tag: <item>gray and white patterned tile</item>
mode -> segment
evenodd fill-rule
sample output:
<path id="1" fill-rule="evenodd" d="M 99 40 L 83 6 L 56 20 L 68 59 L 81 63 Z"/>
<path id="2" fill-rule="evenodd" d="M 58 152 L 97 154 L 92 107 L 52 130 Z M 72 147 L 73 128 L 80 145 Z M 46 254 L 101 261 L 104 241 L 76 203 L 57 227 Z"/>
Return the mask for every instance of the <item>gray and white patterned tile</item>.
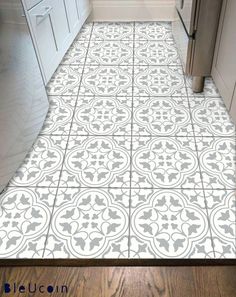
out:
<path id="1" fill-rule="evenodd" d="M 199 175 L 197 174 L 199 171 L 197 155 L 195 148 L 195 145 L 190 144 L 187 138 L 183 137 L 153 137 L 151 140 L 140 137 L 136 137 L 133 141 L 132 172 L 132 186 L 134 186 L 142 180 L 141 187 L 144 188 L 151 188 L 149 187 L 158 188 L 196 188 L 196 185 L 201 185 L 201 181 Z M 144 146 L 140 144 L 144 142 Z M 136 176 L 133 176 L 134 172 Z"/>
<path id="2" fill-rule="evenodd" d="M 82 40 L 86 40 L 88 41 L 90 39 L 92 31 L 93 25 L 93 23 L 92 22 L 88 22 L 83 25 L 75 39 L 74 43 L 79 42 Z"/>
<path id="3" fill-rule="evenodd" d="M 175 66 L 138 66 L 134 68 L 134 96 L 187 96 L 184 77 L 183 72 L 181 67 Z"/>
<path id="4" fill-rule="evenodd" d="M 197 140 L 197 147 L 199 155 L 199 161 L 203 178 L 204 188 L 226 189 L 236 189 L 236 147 L 235 138 L 211 138 L 209 137 L 202 140 Z"/>
<path id="5" fill-rule="evenodd" d="M 86 65 L 84 71 L 84 73 L 82 78 L 81 85 L 79 93 L 79 96 L 83 95 L 90 96 L 98 95 L 99 96 L 113 96 L 117 95 L 122 96 L 132 96 L 132 66 L 98 66 Z"/>
<path id="6" fill-rule="evenodd" d="M 174 189 L 173 190 L 167 189 L 165 190 L 154 190 L 152 194 L 148 197 L 146 197 L 146 201 L 135 208 L 131 210 L 131 246 L 130 248 L 132 257 L 141 257 L 137 254 L 144 252 L 145 254 L 150 253 L 150 257 L 163 258 L 194 258 L 198 257 L 197 249 L 206 238 L 210 238 L 210 233 L 206 209 L 200 207 L 195 203 L 190 202 L 189 197 L 192 193 L 192 189 L 183 193 L 183 191 Z M 213 251 L 211 241 L 208 241 L 207 249 L 211 252 Z M 135 199 L 133 195 L 131 200 Z"/>
<path id="7" fill-rule="evenodd" d="M 133 126 L 134 131 L 132 135 L 145 135 L 168 136 L 193 136 L 192 126 L 190 113 L 188 105 L 188 101 L 187 97 L 172 97 L 134 97 Z"/>
<path id="8" fill-rule="evenodd" d="M 17 171 L 12 179 L 9 184 L 11 186 L 34 187 L 41 187 L 39 186 L 47 187 L 58 186 L 59 179 L 60 173 L 62 167 L 65 150 L 68 138 L 67 136 L 52 136 L 41 135 L 37 139 L 31 150 L 26 157 L 24 161 Z"/>
<path id="9" fill-rule="evenodd" d="M 73 113 L 76 101 L 76 96 L 49 96 L 49 110 L 40 134 L 45 134 L 54 135 L 52 134 L 61 135 L 68 135 L 70 131 L 71 122 L 72 122 Z"/>
<path id="10" fill-rule="evenodd" d="M 70 257 L 83 258 L 96 258 L 111 257 L 122 258 L 127 257 L 128 251 L 128 209 L 119 204 L 114 200 L 112 195 L 107 190 L 101 189 L 83 189 L 74 193 L 68 203 L 55 207 L 48 239 L 46 249 L 45 257 L 65 257 L 65 254 Z M 70 194 L 71 188 L 66 191 Z"/>
<path id="11" fill-rule="evenodd" d="M 132 97 L 91 97 L 85 96 L 87 97 L 79 97 L 77 103 L 77 107 L 75 111 L 75 114 L 72 127 L 71 134 L 76 135 L 123 135 L 125 130 L 128 135 L 131 130 L 131 119 L 132 101 Z"/>
<path id="12" fill-rule="evenodd" d="M 192 77 L 188 76 L 186 76 L 185 79 L 186 79 L 186 83 L 188 96 L 192 97 L 196 96 L 197 97 L 201 96 L 216 97 L 220 97 L 220 96 L 219 92 L 214 83 L 211 77 L 206 77 L 205 80 L 204 88 L 203 92 L 199 93 L 194 93 L 192 89 Z"/>
<path id="13" fill-rule="evenodd" d="M 132 65 L 133 63 L 133 47 L 132 43 L 128 40 L 111 41 L 109 40 L 103 41 L 105 40 L 95 40 L 90 42 L 90 44 L 86 61 L 86 64 L 93 65 Z"/>
<path id="14" fill-rule="evenodd" d="M 135 22 L 135 39 L 138 40 L 173 40 L 172 29 L 172 27 L 171 22 Z"/>
<path id="15" fill-rule="evenodd" d="M 190 104 L 195 135 L 208 136 L 236 136 L 235 126 L 231 119 L 227 110 L 223 102 L 222 98 L 218 97 L 219 98 L 207 97 L 190 97 Z"/>
<path id="16" fill-rule="evenodd" d="M 137 65 L 181 65 L 181 62 L 178 53 L 177 48 L 174 42 L 169 40 L 163 41 L 153 41 L 141 40 L 137 40 L 136 42 L 135 40 L 134 59 L 134 64 Z"/>
<path id="17" fill-rule="evenodd" d="M 236 194 L 235 190 L 205 190 L 206 201 L 208 210 L 211 228 L 212 235 L 215 243 L 215 247 L 216 257 L 218 257 L 217 253 L 221 253 L 223 257 L 228 257 L 236 258 Z M 224 256 L 224 252 L 226 253 Z"/>
<path id="18" fill-rule="evenodd" d="M 130 170 L 130 143 L 126 142 L 126 138 L 121 136 L 108 137 L 100 136 L 84 137 L 86 136 L 71 136 L 69 140 L 69 146 L 65 158 L 65 162 L 63 168 L 60 186 L 66 185 L 70 187 L 110 187 L 111 182 L 114 188 L 115 184 L 119 184 L 119 180 L 127 174 Z M 123 140 L 124 145 L 118 142 Z"/>
<path id="19" fill-rule="evenodd" d="M 81 66 L 77 65 L 60 65 L 54 74 L 49 83 L 47 86 L 47 91 L 49 95 L 60 95 L 58 96 L 67 95 L 77 95 L 79 90 L 80 82 L 83 68 L 82 64 Z"/>
<path id="20" fill-rule="evenodd" d="M 89 41 L 85 40 L 76 40 L 71 46 L 65 55 L 62 61 L 61 60 L 61 64 L 69 64 L 67 65 L 74 64 L 78 64 L 83 65 L 85 62 L 86 57 L 88 48 Z"/>
<path id="21" fill-rule="evenodd" d="M 95 22 L 94 25 L 91 37 L 91 40 L 131 40 L 133 39 L 134 31 L 134 23 L 132 22 Z"/>
<path id="22" fill-rule="evenodd" d="M 50 189 L 50 192 L 45 191 L 45 189 L 35 188 L 37 189 L 21 188 L 8 188 L 0 197 L 1 206 L 0 209 L 0 258 L 42 258 L 46 235 L 49 225 L 52 210 L 52 206 L 56 193 L 56 189 Z M 41 198 L 44 196 L 43 201 Z"/>

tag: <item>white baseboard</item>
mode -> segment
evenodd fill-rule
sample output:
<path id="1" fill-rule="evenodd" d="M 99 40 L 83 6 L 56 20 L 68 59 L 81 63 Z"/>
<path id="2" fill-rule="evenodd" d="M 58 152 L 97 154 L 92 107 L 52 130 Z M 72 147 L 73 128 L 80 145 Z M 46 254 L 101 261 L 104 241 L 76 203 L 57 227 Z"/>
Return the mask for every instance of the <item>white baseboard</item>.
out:
<path id="1" fill-rule="evenodd" d="M 94 21 L 158 21 L 156 20 L 165 21 L 172 21 L 174 18 L 174 14 L 175 0 L 92 0 L 93 8 L 91 18 Z"/>

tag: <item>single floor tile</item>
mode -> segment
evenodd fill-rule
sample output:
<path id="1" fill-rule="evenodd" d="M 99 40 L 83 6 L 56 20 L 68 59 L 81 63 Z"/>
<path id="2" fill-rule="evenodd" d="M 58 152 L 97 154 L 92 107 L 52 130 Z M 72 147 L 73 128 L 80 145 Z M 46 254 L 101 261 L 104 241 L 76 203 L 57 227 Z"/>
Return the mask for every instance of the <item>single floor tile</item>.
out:
<path id="1" fill-rule="evenodd" d="M 200 166 L 203 178 L 204 188 L 226 189 L 236 189 L 236 149 L 235 138 L 215 138 L 207 137 L 209 138 L 197 139 L 197 146 L 199 157 Z"/>
<path id="2" fill-rule="evenodd" d="M 131 129 L 132 97 L 87 97 L 79 96 L 75 113 L 72 126 L 71 134 L 76 135 L 131 135 Z"/>
<path id="3" fill-rule="evenodd" d="M 62 64 L 78 64 L 83 65 L 85 62 L 86 57 L 88 48 L 89 41 L 85 40 L 76 40 L 71 46 L 65 55 L 61 63 Z"/>
<path id="4" fill-rule="evenodd" d="M 185 96 L 187 95 L 186 91 L 184 75 L 181 67 L 175 66 L 135 66 L 134 69 L 134 96 Z"/>
<path id="5" fill-rule="evenodd" d="M 136 42 L 135 40 L 134 59 L 134 64 L 137 65 L 181 65 L 181 62 L 178 53 L 176 45 L 175 45 L 174 41 L 169 40 L 163 41 L 153 41 L 141 40 L 137 40 Z"/>
<path id="6" fill-rule="evenodd" d="M 71 201 L 55 208 L 44 257 L 54 257 L 59 258 L 63 257 L 72 258 L 123 258 L 128 256 L 128 209 L 115 201 L 111 193 L 108 192 L 107 189 L 88 189 L 78 190 L 72 194 L 70 189 L 67 189 L 67 194 L 71 193 Z"/>
<path id="7" fill-rule="evenodd" d="M 193 132 L 190 113 L 188 105 L 188 101 L 186 97 L 134 97 L 133 121 L 134 131 L 133 135 L 145 135 L 168 136 L 193 136 Z"/>
<path id="8" fill-rule="evenodd" d="M 173 40 L 172 29 L 172 27 L 171 22 L 135 22 L 135 39 L 138 40 Z"/>
<path id="9" fill-rule="evenodd" d="M 70 186 L 85 187 L 111 187 L 109 186 L 115 187 L 115 184 L 120 184 L 120 179 L 125 177 L 130 170 L 130 143 L 126 142 L 126 138 L 117 136 L 112 137 L 96 136 L 90 137 L 78 136 L 74 136 L 69 138 L 69 144 L 64 163 L 60 185 L 63 186 L 66 184 Z"/>
<path id="10" fill-rule="evenodd" d="M 155 258 L 196 258 L 199 254 L 199 248 L 207 238 L 210 238 L 210 233 L 206 209 L 190 201 L 189 196 L 195 194 L 192 190 L 184 191 L 174 189 L 172 190 L 167 189 L 165 190 L 156 190 L 148 197 L 146 197 L 146 201 L 142 203 L 138 206 L 131 209 L 131 244 L 130 249 L 131 253 L 131 257 L 137 258 L 143 255 L 146 257 Z M 213 252 L 211 242 L 209 240 L 205 248 L 209 251 L 204 253 L 203 257 L 207 257 L 206 253 Z M 136 197 L 132 196 L 132 202 Z"/>
<path id="11" fill-rule="evenodd" d="M 37 138 L 35 143 L 22 164 L 17 171 L 15 175 L 10 182 L 10 186 L 14 186 L 35 187 L 39 186 L 54 187 L 58 185 L 61 168 L 62 167 L 65 150 L 68 138 L 67 136 L 50 136 L 42 135 Z"/>
<path id="12" fill-rule="evenodd" d="M 94 96 L 98 95 L 99 96 L 113 96 L 117 95 L 122 96 L 132 96 L 132 75 L 133 71 L 132 66 L 89 66 L 85 66 L 84 73 L 82 79 L 79 95 Z"/>
<path id="13" fill-rule="evenodd" d="M 76 100 L 76 96 L 49 96 L 49 110 L 45 121 L 42 129 L 39 134 L 50 135 L 69 135 L 72 119 Z"/>
<path id="14" fill-rule="evenodd" d="M 111 41 L 107 40 L 95 40 L 90 42 L 90 44 L 86 61 L 86 64 L 95 65 L 132 65 L 133 63 L 133 43 L 128 40 Z"/>
<path id="15" fill-rule="evenodd" d="M 132 40 L 134 36 L 134 23 L 132 22 L 95 22 L 94 25 L 91 37 L 91 40 Z"/>
<path id="16" fill-rule="evenodd" d="M 49 95 L 57 95 L 61 96 L 64 95 L 77 95 L 79 90 L 80 83 L 83 66 L 75 65 L 60 65 L 47 86 L 47 91 Z"/>
<path id="17" fill-rule="evenodd" d="M 214 243 L 215 255 L 217 259 L 220 253 L 220 257 L 229 258 L 236 258 L 236 203 L 236 194 L 235 190 L 205 190 L 205 194 L 210 222 L 212 235 L 214 239 Z"/>
<path id="18" fill-rule="evenodd" d="M 51 189 L 48 193 L 43 189 L 38 188 L 34 189 L 24 188 L 8 188 L 0 197 L 1 204 L 0 211 L 0 258 L 42 258 L 45 243 L 46 239 L 46 235 L 49 225 L 52 208 L 56 193 L 56 189 Z"/>
<path id="19" fill-rule="evenodd" d="M 236 136 L 235 125 L 232 121 L 228 112 L 225 106 L 222 98 L 218 97 L 217 98 L 211 97 L 191 97 L 189 101 L 190 101 L 191 110 L 194 129 L 195 135 L 206 136 Z"/>
<path id="20" fill-rule="evenodd" d="M 82 27 L 79 32 L 79 33 L 75 39 L 74 43 L 79 42 L 82 40 L 86 40 L 88 41 L 90 39 L 92 31 L 93 25 L 93 23 L 91 22 L 86 22 Z"/>
<path id="21" fill-rule="evenodd" d="M 157 188 L 195 188 L 196 184 L 201 186 L 198 173 L 199 171 L 197 155 L 195 149 L 195 144 L 191 145 L 186 137 L 155 137 L 148 139 L 140 137 L 136 137 L 133 142 L 132 169 L 132 186 L 134 186 L 142 180 L 142 188 L 148 188 L 152 187 Z"/>

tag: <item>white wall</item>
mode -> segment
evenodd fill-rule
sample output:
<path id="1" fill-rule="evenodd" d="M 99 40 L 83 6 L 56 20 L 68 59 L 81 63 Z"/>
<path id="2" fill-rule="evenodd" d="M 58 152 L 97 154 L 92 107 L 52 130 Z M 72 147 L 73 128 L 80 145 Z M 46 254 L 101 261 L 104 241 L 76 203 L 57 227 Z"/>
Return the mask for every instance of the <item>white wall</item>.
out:
<path id="1" fill-rule="evenodd" d="M 174 10 L 175 0 L 92 0 L 93 6 L 92 20 L 97 21 L 139 21 L 137 20 L 143 21 L 162 20 L 169 21 L 173 20 L 174 16 Z"/>

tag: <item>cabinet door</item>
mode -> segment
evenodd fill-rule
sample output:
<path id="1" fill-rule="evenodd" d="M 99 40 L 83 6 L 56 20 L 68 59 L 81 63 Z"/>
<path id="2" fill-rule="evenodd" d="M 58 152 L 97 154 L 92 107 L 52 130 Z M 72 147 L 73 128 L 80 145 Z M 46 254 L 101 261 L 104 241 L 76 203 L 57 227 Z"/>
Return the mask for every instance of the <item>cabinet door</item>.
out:
<path id="1" fill-rule="evenodd" d="M 220 23 L 218 33 L 212 73 L 213 78 L 225 102 L 227 108 L 229 109 L 231 104 L 235 84 L 236 80 L 236 60 L 235 56 L 236 50 L 236 29 L 236 0 L 224 0 L 223 4 Z"/>
<path id="2" fill-rule="evenodd" d="M 235 83 L 234 93 L 231 106 L 230 113 L 231 116 L 235 124 L 236 124 L 236 85 Z"/>
<path id="3" fill-rule="evenodd" d="M 43 72 L 47 80 L 53 73 L 55 69 L 55 58 L 57 54 L 57 45 L 54 37 L 54 33 L 51 20 L 51 16 L 53 11 L 53 8 L 49 0 L 44 0 L 39 4 L 29 11 L 29 18 L 33 35 L 34 40 L 40 61 L 43 68 Z"/>
<path id="4" fill-rule="evenodd" d="M 88 13 L 90 8 L 90 7 L 90 0 L 77 0 L 78 4 L 78 8 L 80 17 L 81 19 L 85 19 L 84 18 L 86 14 L 86 18 Z"/>
<path id="5" fill-rule="evenodd" d="M 64 0 L 51 0 L 53 4 L 53 13 L 51 17 L 57 45 L 59 51 L 63 50 L 67 45 L 67 41 L 69 37 L 69 27 L 65 9 Z"/>
<path id="6" fill-rule="evenodd" d="M 70 32 L 73 32 L 77 27 L 79 23 L 79 17 L 77 4 L 77 0 L 64 0 L 65 8 L 66 8 L 67 18 L 68 19 Z"/>

